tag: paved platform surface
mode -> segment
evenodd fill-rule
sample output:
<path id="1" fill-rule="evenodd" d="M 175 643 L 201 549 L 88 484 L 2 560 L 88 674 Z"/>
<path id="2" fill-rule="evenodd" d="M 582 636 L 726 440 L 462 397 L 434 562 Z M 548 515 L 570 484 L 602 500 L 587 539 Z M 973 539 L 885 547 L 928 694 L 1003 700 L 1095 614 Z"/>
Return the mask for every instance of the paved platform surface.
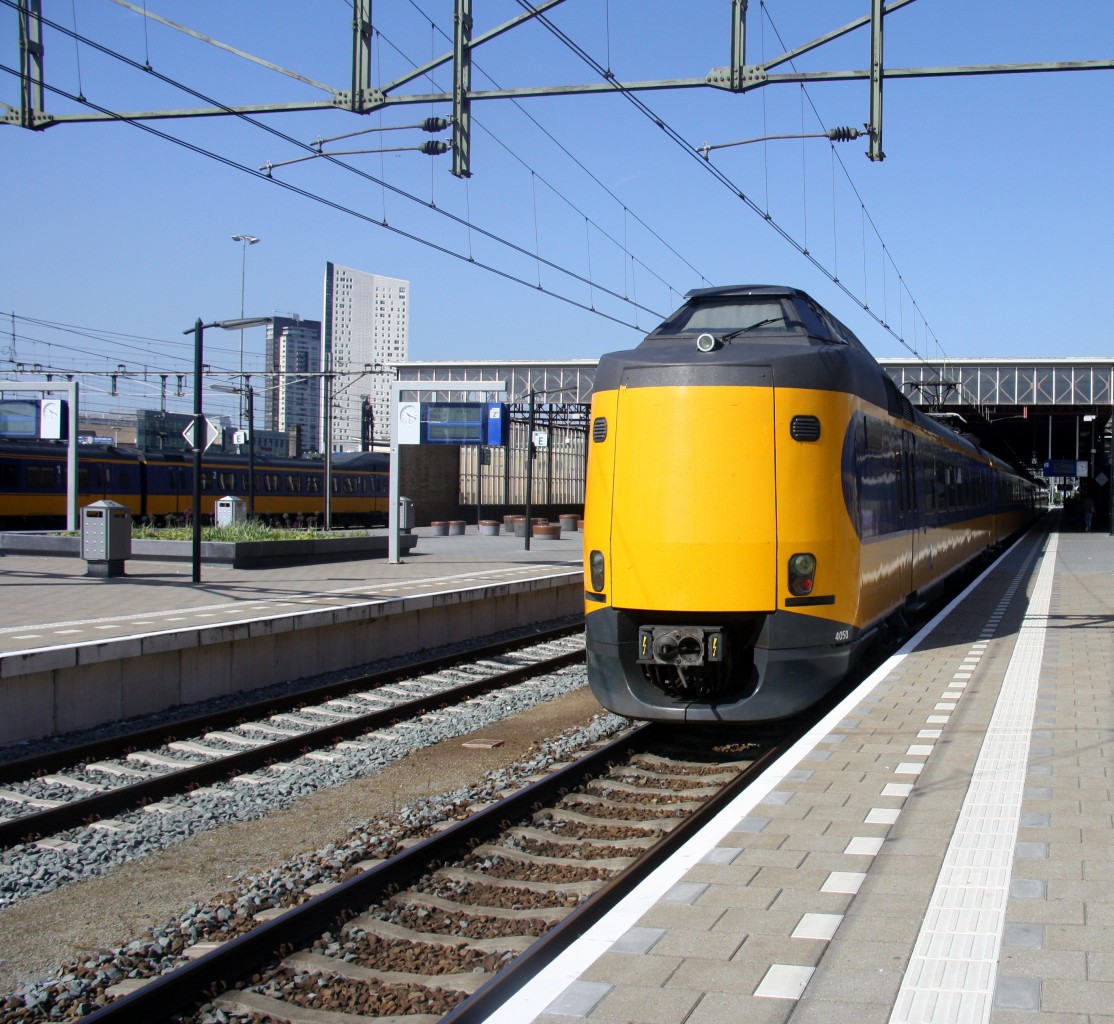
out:
<path id="1" fill-rule="evenodd" d="M 773 1024 L 980 1024 L 1114 1022 L 1114 629 L 1114 539 L 1102 534 L 1031 533 L 905 652 L 891 659 L 778 764 L 762 791 L 742 799 L 490 1020 L 488 1024 Z"/>
<path id="2" fill-rule="evenodd" d="M 532 538 L 527 552 L 523 538 L 478 536 L 473 526 L 464 536 L 434 537 L 426 527 L 413 531 L 420 537 L 416 548 L 396 565 L 381 557 L 267 569 L 237 569 L 204 563 L 199 584 L 193 583 L 191 563 L 129 560 L 123 577 L 98 579 L 86 576 L 86 563 L 78 557 L 8 555 L 0 558 L 0 654 L 117 637 L 256 619 L 294 611 L 397 598 L 547 574 L 580 571 L 582 564 L 582 533 L 564 533 L 560 539 Z"/>

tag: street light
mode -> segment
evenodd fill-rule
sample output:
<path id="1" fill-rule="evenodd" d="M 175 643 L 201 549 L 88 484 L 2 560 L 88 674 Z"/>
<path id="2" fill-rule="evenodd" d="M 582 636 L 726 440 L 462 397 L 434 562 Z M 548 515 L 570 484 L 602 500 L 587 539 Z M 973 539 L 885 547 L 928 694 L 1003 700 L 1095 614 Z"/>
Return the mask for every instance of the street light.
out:
<path id="1" fill-rule="evenodd" d="M 213 385 L 213 390 L 226 393 L 232 393 L 247 397 L 247 406 L 248 428 L 247 434 L 248 446 L 248 519 L 254 519 L 255 477 L 254 418 L 253 412 L 254 392 L 250 382 L 250 375 L 245 375 L 243 386 L 239 387 L 224 385 Z"/>
<path id="2" fill-rule="evenodd" d="M 257 244 L 261 239 L 255 236 L 241 233 L 231 236 L 232 240 L 240 242 L 242 246 L 241 293 L 241 318 L 244 318 L 244 305 L 246 270 L 246 252 L 249 245 Z M 243 380 L 244 372 L 244 337 L 242 328 L 240 334 L 239 361 L 239 375 Z M 239 427 L 243 426 L 244 407 L 241 400 L 239 410 Z"/>
<path id="3" fill-rule="evenodd" d="M 201 583 L 200 565 L 201 561 L 201 486 L 202 460 L 207 434 L 203 412 L 202 389 L 203 365 L 203 337 L 205 328 L 216 327 L 226 330 L 234 330 L 263 325 L 272 322 L 272 317 L 254 317 L 218 321 L 205 324 L 199 317 L 193 328 L 185 330 L 183 334 L 194 334 L 194 400 L 193 423 L 193 484 L 192 507 L 192 582 Z"/>

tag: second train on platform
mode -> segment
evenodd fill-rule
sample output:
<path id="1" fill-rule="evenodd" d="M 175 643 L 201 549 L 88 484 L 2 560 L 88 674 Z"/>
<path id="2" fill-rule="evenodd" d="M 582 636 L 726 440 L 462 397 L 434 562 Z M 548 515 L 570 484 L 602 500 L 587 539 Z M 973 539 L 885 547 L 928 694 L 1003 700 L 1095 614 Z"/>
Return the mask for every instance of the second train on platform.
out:
<path id="1" fill-rule="evenodd" d="M 843 680 L 870 643 L 951 576 L 997 547 L 1040 514 L 1046 492 L 1031 479 L 913 407 L 852 332 L 805 293 L 789 287 L 738 286 L 692 291 L 685 304 L 633 350 L 603 356 L 596 371 L 585 512 L 585 597 L 588 673 L 593 692 L 606 708 L 635 719 L 713 723 L 776 720 L 805 710 Z"/>

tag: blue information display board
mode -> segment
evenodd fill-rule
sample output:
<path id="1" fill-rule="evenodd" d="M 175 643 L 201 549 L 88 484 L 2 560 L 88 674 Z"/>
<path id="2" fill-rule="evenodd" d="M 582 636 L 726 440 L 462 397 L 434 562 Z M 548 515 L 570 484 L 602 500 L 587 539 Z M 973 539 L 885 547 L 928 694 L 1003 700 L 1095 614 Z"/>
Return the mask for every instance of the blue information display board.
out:
<path id="1" fill-rule="evenodd" d="M 422 402 L 420 406 L 420 444 L 487 445 L 505 445 L 506 405 L 502 403 L 446 402 L 430 403 Z"/>

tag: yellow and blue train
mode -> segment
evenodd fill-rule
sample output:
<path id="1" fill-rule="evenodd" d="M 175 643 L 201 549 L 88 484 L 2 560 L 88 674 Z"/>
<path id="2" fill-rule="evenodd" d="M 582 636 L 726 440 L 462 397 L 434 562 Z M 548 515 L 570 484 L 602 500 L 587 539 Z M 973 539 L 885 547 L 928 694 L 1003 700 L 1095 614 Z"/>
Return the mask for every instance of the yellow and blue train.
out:
<path id="1" fill-rule="evenodd" d="M 190 453 L 150 451 L 125 446 L 78 445 L 78 506 L 107 498 L 129 508 L 135 518 L 159 525 L 182 521 L 192 514 L 193 460 Z M 66 526 L 67 449 L 61 442 L 0 441 L 0 529 L 58 529 Z M 254 509 L 256 517 L 281 525 L 310 520 L 323 524 L 325 490 L 323 461 L 257 456 L 254 461 Z M 338 453 L 333 456 L 331 513 L 333 526 L 373 526 L 387 523 L 390 456 L 384 453 Z M 249 498 L 249 457 L 213 453 L 204 457 L 201 480 L 201 512 L 205 521 L 212 522 L 215 501 L 228 495 Z"/>
<path id="2" fill-rule="evenodd" d="M 598 700 L 609 710 L 637 719 L 714 723 L 774 720 L 804 711 L 844 679 L 870 643 L 954 574 L 994 549 L 1040 514 L 1047 494 L 1036 482 L 914 408 L 851 331 L 805 293 L 791 287 L 735 286 L 691 291 L 684 305 L 633 349 L 603 356 L 596 371 L 587 475 L 584 540 L 588 680 Z"/>

